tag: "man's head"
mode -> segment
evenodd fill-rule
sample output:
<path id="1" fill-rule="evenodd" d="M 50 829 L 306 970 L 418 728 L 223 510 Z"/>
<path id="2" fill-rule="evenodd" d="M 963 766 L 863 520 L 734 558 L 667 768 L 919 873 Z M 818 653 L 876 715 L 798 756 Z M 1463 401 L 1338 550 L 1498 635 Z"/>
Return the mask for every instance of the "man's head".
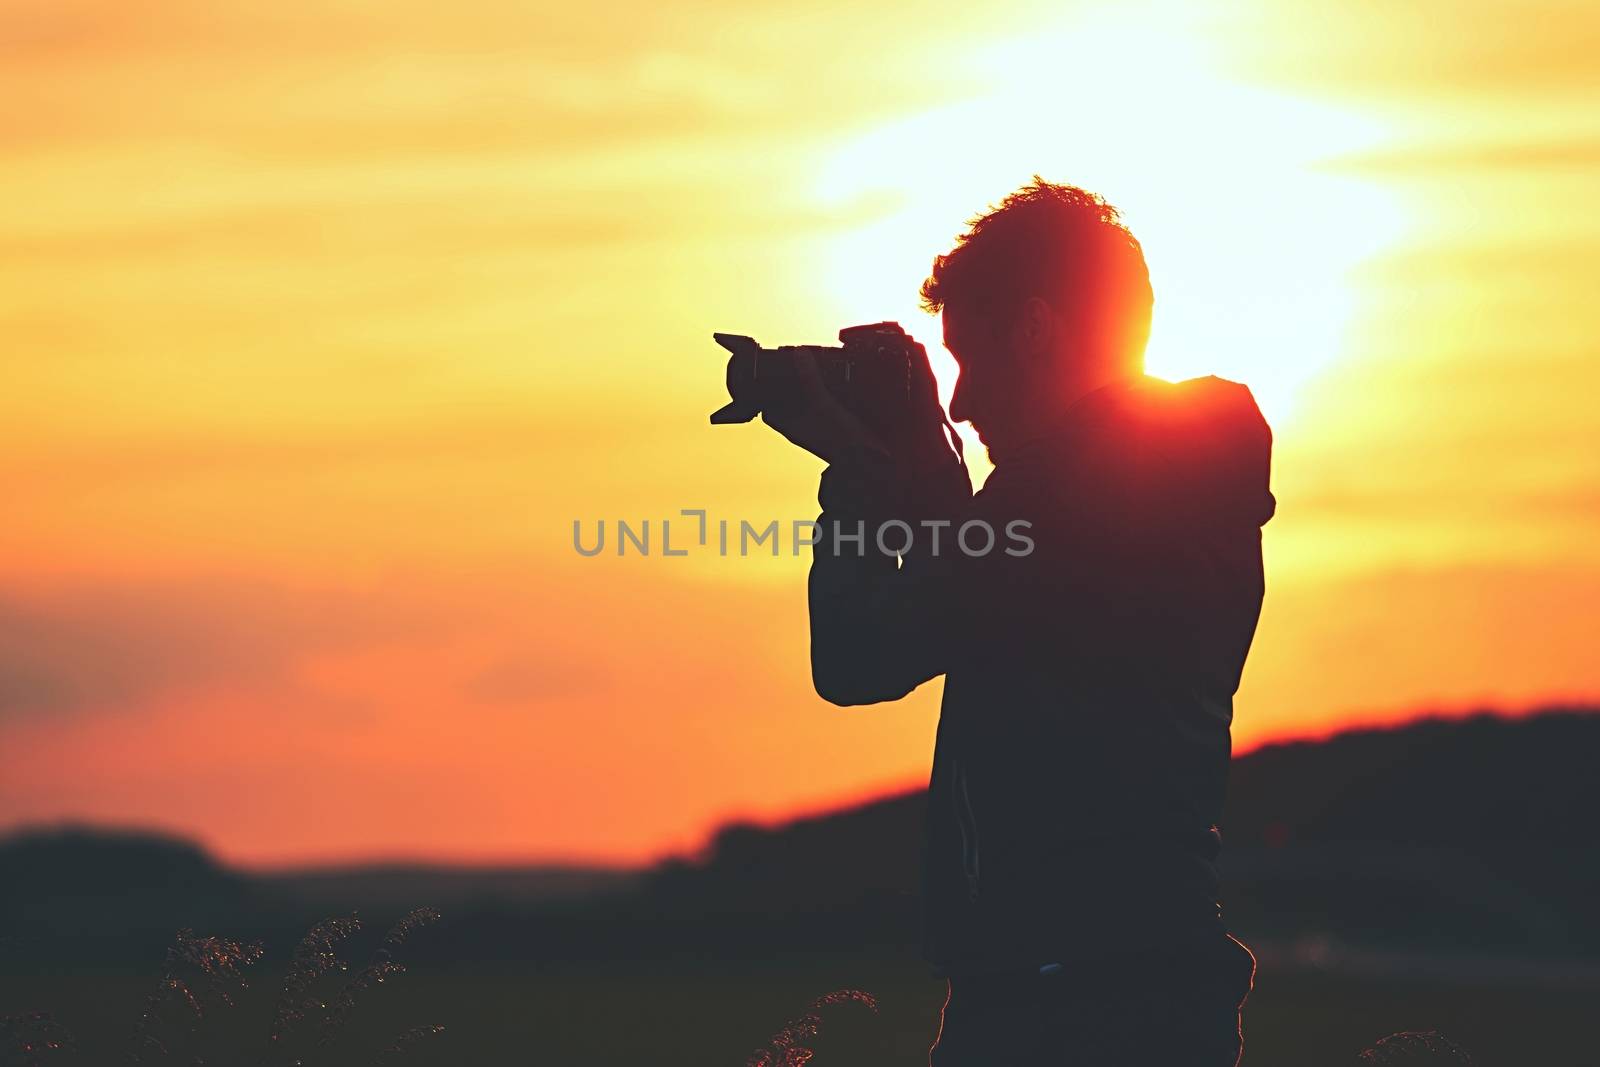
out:
<path id="1" fill-rule="evenodd" d="M 931 274 L 921 287 L 922 307 L 943 314 L 945 344 L 961 369 L 949 412 L 953 420 L 971 422 L 991 452 L 1003 451 L 1048 429 L 1066 404 L 1099 385 L 1141 373 L 1152 310 L 1152 292 L 1141 246 L 1103 199 L 1080 188 L 1046 182 L 1036 175 L 1032 183 L 1007 196 L 999 206 L 972 220 L 949 253 L 935 257 Z"/>

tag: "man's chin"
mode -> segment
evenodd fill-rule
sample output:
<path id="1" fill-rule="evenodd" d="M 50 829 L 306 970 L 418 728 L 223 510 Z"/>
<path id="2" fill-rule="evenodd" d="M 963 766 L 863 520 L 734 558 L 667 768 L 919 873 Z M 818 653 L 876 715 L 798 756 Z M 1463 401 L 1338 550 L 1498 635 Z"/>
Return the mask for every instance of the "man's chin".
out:
<path id="1" fill-rule="evenodd" d="M 971 429 L 979 444 L 983 449 L 985 455 L 992 465 L 994 458 L 995 445 L 987 433 L 968 420 L 967 424 Z"/>

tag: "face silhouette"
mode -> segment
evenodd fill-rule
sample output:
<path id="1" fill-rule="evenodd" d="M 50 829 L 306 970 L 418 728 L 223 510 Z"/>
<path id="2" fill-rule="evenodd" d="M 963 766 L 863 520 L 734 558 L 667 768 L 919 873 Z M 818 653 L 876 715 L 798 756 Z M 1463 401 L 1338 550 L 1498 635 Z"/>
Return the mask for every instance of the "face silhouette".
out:
<path id="1" fill-rule="evenodd" d="M 942 313 L 945 346 L 957 364 L 959 372 L 950 405 L 951 421 L 970 423 L 989 452 L 1003 451 L 1024 428 L 1023 416 L 1029 383 L 1022 380 L 1021 367 L 1005 331 L 998 331 L 971 310 L 947 304 Z"/>

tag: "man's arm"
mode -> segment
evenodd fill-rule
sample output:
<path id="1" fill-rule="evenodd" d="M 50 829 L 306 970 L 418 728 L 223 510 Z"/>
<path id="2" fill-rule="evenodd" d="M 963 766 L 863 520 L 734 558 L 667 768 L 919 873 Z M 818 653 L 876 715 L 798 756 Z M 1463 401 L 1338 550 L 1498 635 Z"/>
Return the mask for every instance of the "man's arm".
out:
<path id="1" fill-rule="evenodd" d="M 818 496 L 823 508 L 808 586 L 813 683 L 819 695 L 838 705 L 859 705 L 897 699 L 946 669 L 949 649 L 947 620 L 958 551 L 954 534 L 973 495 L 967 469 L 945 433 L 948 424 L 925 352 L 917 345 L 907 406 L 869 428 L 826 391 L 812 357 L 802 352 L 796 357 L 797 388 L 784 402 L 767 406 L 762 419 L 792 442 L 827 461 Z M 937 529 L 924 525 L 924 520 L 946 523 Z M 912 546 L 897 557 L 909 534 Z"/>
<path id="2" fill-rule="evenodd" d="M 818 496 L 822 510 L 808 586 L 813 684 L 819 695 L 839 706 L 861 705 L 899 699 L 948 668 L 955 569 L 960 553 L 955 537 L 973 496 L 966 467 L 941 439 L 939 445 L 907 450 L 888 463 L 834 463 L 824 471 Z M 912 547 L 895 557 L 909 539 Z"/>

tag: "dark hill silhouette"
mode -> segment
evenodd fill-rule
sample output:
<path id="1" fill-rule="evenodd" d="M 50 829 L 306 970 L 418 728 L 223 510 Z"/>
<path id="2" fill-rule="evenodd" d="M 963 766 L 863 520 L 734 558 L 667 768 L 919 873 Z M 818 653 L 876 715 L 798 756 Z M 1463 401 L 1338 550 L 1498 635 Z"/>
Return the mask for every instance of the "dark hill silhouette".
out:
<path id="1" fill-rule="evenodd" d="M 255 874 L 227 869 L 192 842 L 157 831 L 71 825 L 30 827 L 0 839 L 0 966 L 9 957 L 159 959 L 179 928 L 262 940 L 284 951 L 313 921 L 361 912 L 380 921 L 395 919 L 422 904 L 446 908 L 456 916 L 499 911 L 528 912 L 555 901 L 619 891 L 636 881 L 638 872 L 574 867 L 453 867 L 413 864 L 379 864 Z"/>
<path id="2" fill-rule="evenodd" d="M 293 937 L 315 919 L 359 908 L 376 922 L 421 905 L 445 906 L 445 920 L 426 950 L 466 959 L 749 952 L 875 944 L 916 952 L 923 792 L 915 791 L 770 827 L 741 823 L 724 826 L 701 852 L 634 873 L 537 868 L 482 870 L 422 866 L 356 867 L 262 877 L 227 871 L 194 846 L 171 838 L 81 829 L 24 832 L 0 841 L 0 939 L 13 950 L 38 942 L 56 952 L 73 939 L 94 952 L 157 952 L 181 925 L 236 936 Z M 1224 836 L 1225 905 L 1231 923 L 1246 936 L 1542 956 L 1600 954 L 1600 918 L 1590 904 L 1600 896 L 1600 779 L 1588 766 L 1600 748 L 1600 708 L 1552 708 L 1520 717 L 1480 715 L 1345 732 L 1325 740 L 1269 745 L 1234 761 Z"/>
<path id="3" fill-rule="evenodd" d="M 1325 740 L 1270 745 L 1234 761 L 1225 829 L 1227 844 L 1277 844 L 1291 842 L 1361 842 L 1482 848 L 1501 845 L 1595 846 L 1600 843 L 1600 778 L 1593 769 L 1600 750 L 1600 709 L 1549 709 L 1527 717 L 1509 718 L 1485 713 L 1462 719 L 1426 719 L 1395 728 L 1346 731 Z"/>
<path id="4" fill-rule="evenodd" d="M 839 811 L 797 819 L 772 828 L 741 822 L 721 827 L 698 860 L 672 860 L 657 867 L 644 881 L 644 893 L 677 902 L 684 908 L 739 912 L 768 911 L 780 900 L 823 911 L 868 902 L 884 903 L 912 895 L 920 860 L 924 791 L 918 790 Z"/>
<path id="5" fill-rule="evenodd" d="M 233 919 L 250 906 L 253 896 L 248 878 L 221 867 L 196 844 L 160 832 L 70 825 L 29 828 L 0 841 L 0 937 L 8 954 L 50 954 L 73 942 L 91 942 L 108 954 L 159 952 L 181 927 L 207 928 Z"/>
<path id="6" fill-rule="evenodd" d="M 1552 708 L 1515 718 L 1485 712 L 1465 718 L 1428 718 L 1393 727 L 1349 731 L 1320 740 L 1267 745 L 1233 761 L 1224 834 L 1228 847 L 1343 842 L 1484 849 L 1496 846 L 1543 844 L 1564 848 L 1600 845 L 1600 778 L 1592 769 L 1600 747 L 1600 708 Z M 721 828 L 699 862 L 674 861 L 656 872 L 657 891 L 685 893 L 688 879 L 758 893 L 835 899 L 865 892 L 910 890 L 905 871 L 915 865 L 917 837 L 906 829 L 922 816 L 921 789 L 852 808 L 764 828 L 742 823 Z"/>
<path id="7" fill-rule="evenodd" d="M 1230 914 L 1240 926 L 1273 934 L 1320 931 L 1349 940 L 1456 950 L 1559 956 L 1600 954 L 1600 921 L 1591 904 L 1600 894 L 1600 779 L 1591 768 L 1600 747 L 1600 712 L 1584 708 L 1553 708 L 1516 719 L 1482 713 L 1465 719 L 1425 719 L 1398 728 L 1349 731 L 1323 741 L 1271 745 L 1236 761 L 1230 785 L 1224 866 Z"/>
<path id="8" fill-rule="evenodd" d="M 1359 943 L 1536 954 L 1600 953 L 1600 923 L 1588 903 L 1600 896 L 1599 779 L 1588 766 L 1600 750 L 1600 708 L 1548 708 L 1528 715 L 1425 719 L 1392 728 L 1352 730 L 1324 740 L 1269 745 L 1234 760 L 1224 834 L 1225 907 L 1236 929 L 1272 936 L 1325 935 Z M 923 793 L 919 790 L 843 811 L 764 828 L 736 824 L 719 832 L 702 858 L 664 864 L 647 878 L 644 891 L 660 906 L 685 915 L 860 916 L 851 933 L 913 930 Z"/>
<path id="9" fill-rule="evenodd" d="M 0 844 L 0 867 L 6 874 L 0 885 L 0 899 L 89 898 L 116 894 L 150 892 L 187 896 L 233 892 L 241 886 L 241 878 L 221 868 L 200 846 L 176 836 L 150 831 L 67 824 L 57 827 L 35 827 L 17 833 Z"/>

